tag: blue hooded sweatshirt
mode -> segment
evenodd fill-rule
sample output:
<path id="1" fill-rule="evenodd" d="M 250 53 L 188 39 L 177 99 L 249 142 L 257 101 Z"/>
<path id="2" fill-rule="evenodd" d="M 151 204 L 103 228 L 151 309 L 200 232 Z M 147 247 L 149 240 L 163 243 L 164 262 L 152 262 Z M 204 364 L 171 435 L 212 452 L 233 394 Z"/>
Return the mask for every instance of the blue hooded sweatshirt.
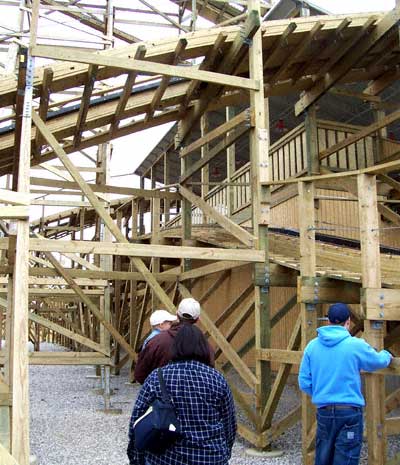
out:
<path id="1" fill-rule="evenodd" d="M 317 328 L 318 337 L 309 342 L 305 349 L 301 364 L 298 378 L 300 389 L 312 397 L 312 403 L 319 407 L 331 404 L 346 404 L 358 406 L 365 406 L 365 401 L 361 392 L 361 382 L 360 371 L 362 370 L 370 372 L 387 367 L 392 359 L 390 353 L 385 350 L 378 352 L 361 338 L 352 337 L 345 327 L 336 325 L 331 325 Z"/>

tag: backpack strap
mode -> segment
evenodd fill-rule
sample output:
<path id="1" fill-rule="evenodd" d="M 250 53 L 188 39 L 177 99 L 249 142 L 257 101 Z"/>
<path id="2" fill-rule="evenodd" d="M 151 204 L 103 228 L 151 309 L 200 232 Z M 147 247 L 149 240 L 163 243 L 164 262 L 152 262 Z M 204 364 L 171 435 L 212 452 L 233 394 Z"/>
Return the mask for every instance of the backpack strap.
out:
<path id="1" fill-rule="evenodd" d="M 160 384 L 161 390 L 161 394 L 163 402 L 172 403 L 172 399 L 170 394 L 166 386 L 162 373 L 162 369 L 158 367 L 157 371 L 158 379 Z"/>

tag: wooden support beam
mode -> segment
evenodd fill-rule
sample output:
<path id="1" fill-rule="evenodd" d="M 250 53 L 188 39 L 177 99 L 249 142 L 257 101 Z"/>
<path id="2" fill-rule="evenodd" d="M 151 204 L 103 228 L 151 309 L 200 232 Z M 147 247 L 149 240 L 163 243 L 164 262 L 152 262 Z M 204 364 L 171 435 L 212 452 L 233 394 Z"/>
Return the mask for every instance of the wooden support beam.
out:
<path id="1" fill-rule="evenodd" d="M 209 151 L 204 157 L 200 159 L 184 172 L 180 179 L 180 182 L 183 183 L 186 181 L 218 155 L 223 151 L 233 144 L 241 137 L 247 133 L 250 129 L 250 127 L 245 125 L 236 128 L 236 130 L 231 132 L 229 136 L 225 138 Z"/>
<path id="2" fill-rule="evenodd" d="M 302 277 L 314 278 L 316 274 L 316 255 L 315 232 L 315 219 L 314 198 L 315 190 L 314 185 L 310 182 L 299 182 L 299 213 L 300 245 L 300 269 Z M 308 453 L 310 445 L 313 441 L 314 433 L 313 426 L 315 422 L 315 409 L 312 404 L 310 398 L 304 393 L 302 393 L 302 445 L 303 461 L 305 465 L 310 465 L 311 461 Z M 317 326 L 317 310 L 316 305 L 312 304 L 301 303 L 301 347 L 303 351 L 309 341 L 315 337 L 315 333 Z"/>
<path id="3" fill-rule="evenodd" d="M 118 128 L 119 122 L 122 116 L 129 98 L 131 95 L 133 86 L 139 73 L 136 71 L 129 71 L 127 75 L 126 81 L 119 99 L 118 104 L 113 117 L 110 127 L 110 132 L 113 136 Z M 141 60 L 145 57 L 146 53 L 146 47 L 143 45 L 139 45 L 136 50 L 134 57 L 135 60 Z"/>
<path id="4" fill-rule="evenodd" d="M 355 64 L 373 48 L 381 38 L 385 36 L 397 23 L 400 18 L 400 8 L 395 8 L 387 13 L 377 24 L 369 35 L 361 40 L 359 40 L 349 49 L 347 53 L 338 63 L 334 68 L 329 69 L 329 74 L 325 75 L 325 78 L 318 80 L 312 89 L 308 90 L 306 94 L 295 104 L 295 114 L 297 116 L 305 110 L 320 97 L 325 92 L 330 88 L 351 69 L 354 64 Z M 359 39 L 370 29 L 370 25 L 366 24 L 362 35 Z"/>
<path id="5" fill-rule="evenodd" d="M 85 84 L 80 106 L 74 135 L 73 142 L 73 147 L 78 147 L 81 141 L 82 133 L 84 130 L 86 119 L 90 104 L 91 95 L 93 91 L 96 80 L 97 71 L 99 66 L 90 64 L 88 68 L 87 79 Z M 43 121 L 43 119 L 39 114 L 39 116 Z"/>
<path id="6" fill-rule="evenodd" d="M 101 353 L 91 352 L 49 352 L 41 351 L 39 352 L 30 352 L 28 359 L 30 365 L 110 365 L 112 360 Z M 4 351 L 0 351 L 0 365 L 4 365 L 5 359 Z"/>
<path id="7" fill-rule="evenodd" d="M 163 76 L 154 94 L 145 117 L 145 122 L 149 121 L 153 116 L 154 112 L 156 111 L 165 92 L 170 82 L 171 78 L 170 76 Z M 170 65 L 175 66 L 179 63 L 180 58 L 185 49 L 187 44 L 187 40 L 182 38 L 178 40 L 173 56 L 172 63 L 171 61 Z"/>
<path id="8" fill-rule="evenodd" d="M 90 202 L 97 213 L 102 219 L 109 230 L 119 242 L 127 243 L 128 241 L 119 228 L 114 223 L 109 214 L 77 170 L 55 138 L 46 127 L 42 120 L 33 111 L 32 118 L 38 130 L 40 130 L 48 143 L 52 146 L 60 160 L 70 173 Z M 151 274 L 142 260 L 136 258 L 132 258 L 133 263 L 136 268 L 143 276 L 168 310 L 174 311 L 175 307 L 158 283 Z"/>
<path id="9" fill-rule="evenodd" d="M 198 267 L 186 272 L 181 273 L 177 278 L 181 281 L 185 281 L 185 280 L 198 278 L 229 269 L 235 268 L 236 267 L 248 265 L 248 263 L 240 261 L 222 261 Z"/>
<path id="10" fill-rule="evenodd" d="M 255 237 L 244 229 L 225 216 L 219 213 L 210 205 L 206 201 L 199 197 L 189 190 L 182 186 L 179 186 L 179 189 L 182 196 L 203 211 L 207 216 L 211 218 L 215 221 L 225 230 L 231 234 L 248 247 L 250 248 L 254 245 Z"/>
<path id="11" fill-rule="evenodd" d="M 344 148 L 360 140 L 365 138 L 380 129 L 387 126 L 392 123 L 400 119 L 400 110 L 398 110 L 383 118 L 382 118 L 358 132 L 349 136 L 336 144 L 322 151 L 319 155 L 319 159 L 321 160 L 326 158 L 332 154 L 339 151 Z"/>
<path id="12" fill-rule="evenodd" d="M 362 284 L 364 288 L 381 288 L 381 267 L 379 243 L 379 216 L 377 206 L 377 199 L 376 180 L 375 176 L 360 174 L 358 178 L 359 211 L 361 258 Z M 385 388 L 384 377 L 368 372 L 365 376 L 366 390 L 366 403 L 368 450 L 368 465 L 384 465 L 386 461 L 386 439 L 385 416 Z M 378 350 L 383 349 L 383 338 L 385 331 L 385 323 L 371 320 L 364 320 L 364 336 L 367 342 Z M 369 300 L 363 300 L 364 313 L 369 305 Z"/>
<path id="13" fill-rule="evenodd" d="M 201 317 L 200 319 L 201 323 L 208 332 L 217 345 L 220 347 L 226 357 L 237 371 L 242 379 L 250 388 L 254 388 L 257 383 L 257 379 L 251 370 L 247 366 L 232 347 L 221 332 L 215 325 L 205 311 L 202 309 Z M 184 298 L 192 297 L 190 293 L 185 286 L 179 283 L 179 290 Z"/>
<path id="14" fill-rule="evenodd" d="M 252 113 L 250 109 L 246 109 L 225 123 L 222 124 L 213 130 L 208 132 L 202 137 L 198 139 L 189 145 L 181 149 L 180 153 L 180 157 L 184 157 L 198 150 L 205 145 L 220 137 L 225 136 L 226 133 L 233 130 L 238 126 L 244 123 L 248 126 L 252 126 Z"/>
<path id="15" fill-rule="evenodd" d="M 104 349 L 101 345 L 81 335 L 67 329 L 58 324 L 51 321 L 45 318 L 34 313 L 30 312 L 29 315 L 29 319 L 42 326 L 50 329 L 79 343 L 97 352 L 99 352 L 106 356 L 110 355 L 108 351 Z"/>
<path id="16" fill-rule="evenodd" d="M 238 33 L 225 56 L 217 67 L 217 73 L 235 74 L 237 68 L 248 52 L 248 47 L 247 43 L 251 40 L 260 27 L 260 18 L 256 11 L 249 10 L 250 12 L 240 32 Z M 224 88 L 220 86 L 209 86 L 203 92 L 201 97 L 195 104 L 182 121 L 178 132 L 179 142 L 182 143 L 186 138 L 193 127 L 199 120 L 201 116 L 206 110 L 212 100 L 216 98 Z"/>
<path id="17" fill-rule="evenodd" d="M 214 45 L 209 51 L 202 62 L 199 66 L 199 70 L 209 70 L 214 68 L 217 59 L 222 58 L 221 50 L 227 38 L 227 34 L 223 32 L 220 32 L 215 41 Z M 183 115 L 185 112 L 196 92 L 202 81 L 196 80 L 192 80 L 189 85 L 185 96 L 181 105 L 179 109 L 179 114 Z"/>
<path id="18" fill-rule="evenodd" d="M 233 76 L 217 72 L 204 71 L 200 70 L 196 67 L 187 67 L 167 65 L 164 64 L 133 59 L 123 60 L 109 56 L 78 51 L 73 51 L 67 48 L 59 47 L 55 48 L 51 46 L 38 45 L 32 48 L 32 52 L 33 56 L 53 59 L 63 61 L 72 61 L 80 63 L 85 63 L 99 66 L 103 66 L 141 72 L 143 74 L 155 75 L 159 74 L 172 77 L 178 77 L 186 79 L 194 79 L 215 84 L 246 89 L 258 89 L 259 85 L 256 81 L 250 79 Z"/>
<path id="19" fill-rule="evenodd" d="M 53 78 L 53 70 L 50 68 L 45 68 L 43 74 L 42 89 L 40 99 L 39 109 L 38 113 L 40 118 L 44 121 L 46 121 L 50 98 L 52 80 Z M 34 146 L 35 148 L 34 155 L 37 160 L 39 160 L 41 152 L 42 143 L 43 139 L 39 131 L 36 133 Z"/>

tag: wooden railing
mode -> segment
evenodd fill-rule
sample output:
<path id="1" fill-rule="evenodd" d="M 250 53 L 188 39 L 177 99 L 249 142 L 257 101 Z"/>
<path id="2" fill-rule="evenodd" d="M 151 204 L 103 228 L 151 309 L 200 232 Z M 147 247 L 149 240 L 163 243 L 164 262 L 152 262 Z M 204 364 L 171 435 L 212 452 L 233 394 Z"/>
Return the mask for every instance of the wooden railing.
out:
<path id="1" fill-rule="evenodd" d="M 307 152 L 305 127 L 303 122 L 270 146 L 270 173 L 272 180 L 280 180 L 298 176 L 307 171 Z M 232 215 L 251 204 L 250 173 L 250 162 L 238 169 L 232 177 L 231 182 L 239 184 L 235 186 L 220 185 L 213 188 L 204 199 L 220 213 L 227 215 L 228 211 L 229 189 L 233 189 L 231 212 Z M 372 135 L 358 141 L 322 160 L 320 165 L 345 170 L 358 169 L 373 165 L 377 159 L 376 146 L 376 138 Z M 318 120 L 318 148 L 320 152 L 360 130 L 359 126 L 345 124 L 322 120 Z M 383 152 L 380 158 L 387 158 L 400 149 L 400 144 L 386 139 L 382 139 Z M 207 224 L 212 222 L 209 218 L 205 218 L 200 209 L 192 208 L 192 224 Z M 181 226 L 179 214 L 174 219 L 167 223 L 165 227 Z"/>

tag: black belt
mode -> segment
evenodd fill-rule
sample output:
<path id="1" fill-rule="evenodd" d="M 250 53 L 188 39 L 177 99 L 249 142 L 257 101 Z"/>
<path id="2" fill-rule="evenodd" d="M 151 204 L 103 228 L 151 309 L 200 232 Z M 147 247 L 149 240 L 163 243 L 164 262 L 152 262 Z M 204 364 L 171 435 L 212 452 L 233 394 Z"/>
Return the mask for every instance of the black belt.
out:
<path id="1" fill-rule="evenodd" d="M 321 407 L 318 408 L 321 409 L 332 409 L 330 410 L 346 409 L 361 410 L 362 408 L 363 407 L 354 405 L 336 404 L 331 404 Z"/>

